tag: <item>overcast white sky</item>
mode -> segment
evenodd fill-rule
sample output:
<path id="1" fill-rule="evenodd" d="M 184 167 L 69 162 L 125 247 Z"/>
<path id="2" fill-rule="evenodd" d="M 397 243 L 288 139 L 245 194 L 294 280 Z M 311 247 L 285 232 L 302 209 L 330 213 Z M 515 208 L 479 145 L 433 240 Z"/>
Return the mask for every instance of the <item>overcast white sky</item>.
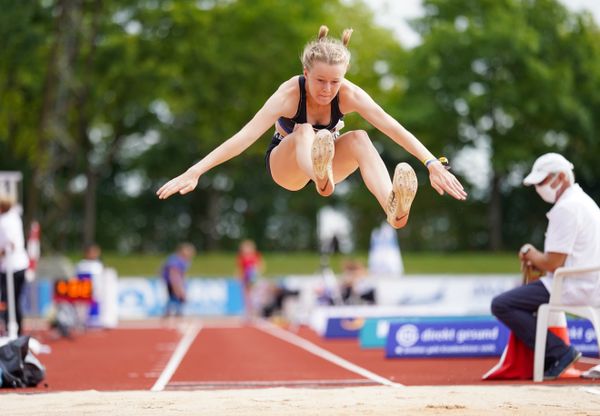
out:
<path id="1" fill-rule="evenodd" d="M 376 16 L 376 20 L 382 25 L 393 29 L 405 46 L 411 47 L 418 43 L 419 39 L 417 34 L 406 24 L 406 19 L 417 17 L 423 14 L 421 0 L 365 0 L 375 10 Z M 579 11 L 585 9 L 589 10 L 595 17 L 597 22 L 600 22 L 600 0 L 562 0 L 560 1 L 573 11 Z"/>

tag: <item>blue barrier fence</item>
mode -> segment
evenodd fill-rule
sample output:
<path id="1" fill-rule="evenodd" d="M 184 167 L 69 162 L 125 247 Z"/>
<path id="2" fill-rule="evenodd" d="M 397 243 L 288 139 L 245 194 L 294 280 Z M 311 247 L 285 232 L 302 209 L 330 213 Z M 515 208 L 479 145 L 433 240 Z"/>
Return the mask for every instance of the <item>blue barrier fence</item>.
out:
<path id="1" fill-rule="evenodd" d="M 243 298 L 241 284 L 234 278 L 189 278 L 186 283 L 186 291 L 187 299 L 183 311 L 184 315 L 207 315 L 211 316 L 238 315 L 243 312 Z M 167 300 L 167 294 L 164 282 L 157 278 L 119 278 L 116 303 L 118 303 L 119 317 L 124 319 L 162 316 L 164 309 Z M 27 286 L 22 300 L 25 313 L 30 316 L 47 316 L 52 305 L 53 291 L 53 282 L 49 280 L 39 280 Z"/>

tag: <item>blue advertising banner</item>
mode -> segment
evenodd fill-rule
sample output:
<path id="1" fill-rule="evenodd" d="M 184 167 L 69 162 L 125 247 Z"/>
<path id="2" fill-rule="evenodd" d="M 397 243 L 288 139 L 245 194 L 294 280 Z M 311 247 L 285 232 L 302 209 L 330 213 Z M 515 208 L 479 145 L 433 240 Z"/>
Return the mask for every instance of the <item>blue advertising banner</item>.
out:
<path id="1" fill-rule="evenodd" d="M 376 348 L 385 348 L 389 330 L 391 324 L 400 322 L 405 323 L 441 322 L 464 321 L 480 321 L 478 320 L 489 321 L 496 319 L 490 315 L 483 315 L 479 316 L 441 316 L 437 317 L 433 316 L 411 317 L 398 317 L 376 318 L 370 318 L 366 320 L 359 333 L 359 341 L 360 347 L 365 349 Z"/>
<path id="2" fill-rule="evenodd" d="M 572 345 L 585 356 L 596 358 L 598 358 L 599 353 L 597 339 L 597 335 L 594 330 L 592 323 L 590 321 L 583 319 L 567 320 L 568 332 L 571 344 Z"/>
<path id="3" fill-rule="evenodd" d="M 184 315 L 237 315 L 243 313 L 243 298 L 241 284 L 237 279 L 227 278 L 191 278 L 186 281 L 187 301 L 184 307 Z M 160 316 L 164 313 L 164 308 L 167 301 L 167 291 L 163 281 L 155 278 L 141 278 L 133 277 L 118 279 L 118 313 L 120 318 L 131 319 Z M 50 311 L 53 302 L 52 295 L 53 282 L 49 280 L 40 280 L 26 286 L 26 292 L 24 297 L 25 313 L 34 316 L 46 316 Z"/>
<path id="4" fill-rule="evenodd" d="M 24 286 L 23 295 L 21 302 L 24 314 L 28 316 L 46 316 L 50 313 L 52 306 L 53 282 L 48 280 L 36 280 L 36 281 L 29 283 Z"/>
<path id="5" fill-rule="evenodd" d="M 492 317 L 479 317 L 475 320 L 447 318 L 444 320 L 428 317 L 417 320 L 413 318 L 389 321 L 382 319 L 366 322 L 361 333 L 361 340 L 365 331 L 365 342 L 369 345 L 377 345 L 387 329 L 387 335 L 385 347 L 387 358 L 406 357 L 467 357 L 500 355 L 506 345 L 508 337 L 508 329 Z M 583 319 L 568 319 L 567 323 L 569 339 L 572 345 L 585 356 L 597 358 L 599 353 L 596 334 L 590 321 Z"/>
<path id="6" fill-rule="evenodd" d="M 359 344 L 362 349 L 381 348 L 385 347 L 388 331 L 389 333 L 389 326 L 391 322 L 397 321 L 397 319 L 391 318 L 368 318 L 365 322 L 359 333 Z"/>
<path id="7" fill-rule="evenodd" d="M 460 316 L 452 317 L 448 316 L 404 317 L 384 317 L 366 318 L 355 316 L 350 317 L 328 317 L 325 332 L 323 336 L 326 338 L 360 338 L 361 348 L 363 345 L 363 337 L 367 337 L 374 346 L 370 344 L 370 347 L 384 347 L 390 323 L 398 321 L 405 322 L 442 322 L 466 320 L 472 321 L 481 319 L 486 320 L 495 319 L 490 316 Z"/>
<path id="8" fill-rule="evenodd" d="M 385 349 L 387 358 L 412 357 L 459 357 L 500 356 L 507 342 L 509 332 L 506 327 L 497 321 L 491 320 L 468 320 L 437 322 L 394 322 L 390 326 Z"/>
<path id="9" fill-rule="evenodd" d="M 349 317 L 347 318 L 329 318 L 327 321 L 324 337 L 329 339 L 334 338 L 358 338 L 361 329 L 365 322 L 364 318 Z"/>
<path id="10" fill-rule="evenodd" d="M 187 300 L 183 308 L 184 315 L 237 315 L 243 311 L 243 301 L 241 285 L 236 279 L 188 279 L 186 283 L 186 294 Z M 124 318 L 139 318 L 163 315 L 167 300 L 167 292 L 164 282 L 159 279 L 129 278 L 119 280 L 119 317 Z"/>

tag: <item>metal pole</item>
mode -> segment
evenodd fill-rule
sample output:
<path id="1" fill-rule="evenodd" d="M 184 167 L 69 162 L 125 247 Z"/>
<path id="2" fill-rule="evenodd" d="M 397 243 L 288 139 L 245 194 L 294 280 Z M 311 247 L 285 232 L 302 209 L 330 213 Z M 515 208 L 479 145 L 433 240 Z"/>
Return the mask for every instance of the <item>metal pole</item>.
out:
<path id="1" fill-rule="evenodd" d="M 322 244 L 321 261 L 321 273 L 326 289 L 329 289 L 331 296 L 332 301 L 334 305 L 342 305 L 343 301 L 338 283 L 335 274 L 331 268 L 330 263 L 330 257 L 334 252 L 333 239 L 327 244 Z"/>
<path id="2" fill-rule="evenodd" d="M 16 303 L 14 285 L 14 272 L 12 264 L 12 247 L 7 246 L 5 250 L 6 273 L 7 283 L 7 292 L 8 314 L 7 331 L 8 329 L 8 339 L 13 340 L 18 338 L 18 324 L 16 318 Z"/>

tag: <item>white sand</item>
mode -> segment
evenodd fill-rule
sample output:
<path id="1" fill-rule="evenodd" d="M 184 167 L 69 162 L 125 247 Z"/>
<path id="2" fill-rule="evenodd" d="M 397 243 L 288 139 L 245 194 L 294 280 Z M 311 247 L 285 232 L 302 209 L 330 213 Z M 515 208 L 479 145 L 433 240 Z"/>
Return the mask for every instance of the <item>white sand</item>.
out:
<path id="1" fill-rule="evenodd" d="M 514 386 L 489 385 L 485 386 L 379 387 L 362 387 L 327 389 L 274 388 L 237 390 L 171 391 L 153 393 L 141 391 L 123 392 L 100 392 L 94 391 L 30 394 L 0 394 L 0 414 L 13 415 L 145 415 L 256 415 L 260 416 L 277 415 L 435 415 L 439 414 L 448 415 L 600 415 L 600 385 L 564 386 L 546 386 L 542 385 Z"/>

